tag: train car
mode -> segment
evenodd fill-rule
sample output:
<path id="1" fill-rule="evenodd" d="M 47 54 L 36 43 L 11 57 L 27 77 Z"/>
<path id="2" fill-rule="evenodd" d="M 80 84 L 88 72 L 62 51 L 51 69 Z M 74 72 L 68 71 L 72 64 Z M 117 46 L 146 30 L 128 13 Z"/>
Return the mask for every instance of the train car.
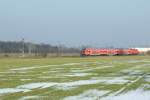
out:
<path id="1" fill-rule="evenodd" d="M 99 55 L 108 56 L 109 54 L 109 49 L 99 49 L 98 52 L 99 50 Z"/>
<path id="2" fill-rule="evenodd" d="M 90 48 L 86 48 L 81 51 L 81 56 L 108 56 L 123 55 L 138 55 L 139 53 L 140 52 L 136 49 L 100 49 Z"/>
<path id="3" fill-rule="evenodd" d="M 115 56 L 116 55 L 122 55 L 122 50 L 120 49 L 110 49 L 110 51 L 109 55 Z"/>
<path id="4" fill-rule="evenodd" d="M 124 55 L 137 55 L 141 53 L 136 49 L 125 49 L 124 51 Z"/>
<path id="5" fill-rule="evenodd" d="M 100 49 L 90 48 L 86 48 L 82 50 L 81 53 L 82 56 L 97 56 L 104 55 L 108 55 L 109 51 L 106 49 Z"/>
<path id="6" fill-rule="evenodd" d="M 82 56 L 86 56 L 90 55 L 90 50 L 86 48 L 82 50 L 80 54 Z"/>

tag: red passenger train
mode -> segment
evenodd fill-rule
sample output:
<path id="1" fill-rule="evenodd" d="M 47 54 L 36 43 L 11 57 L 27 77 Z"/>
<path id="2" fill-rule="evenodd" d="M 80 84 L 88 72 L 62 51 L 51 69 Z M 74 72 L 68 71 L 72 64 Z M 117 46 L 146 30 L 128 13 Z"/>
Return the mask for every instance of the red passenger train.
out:
<path id="1" fill-rule="evenodd" d="M 140 52 L 136 49 L 100 49 L 90 48 L 86 48 L 81 51 L 81 56 L 110 56 L 113 55 L 111 56 L 120 55 L 138 55 Z"/>

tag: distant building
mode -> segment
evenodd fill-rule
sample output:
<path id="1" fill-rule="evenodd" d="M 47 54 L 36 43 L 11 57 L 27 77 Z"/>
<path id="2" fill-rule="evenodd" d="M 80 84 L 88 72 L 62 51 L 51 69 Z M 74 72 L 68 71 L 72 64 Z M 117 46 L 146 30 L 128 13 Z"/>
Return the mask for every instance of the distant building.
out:
<path id="1" fill-rule="evenodd" d="M 149 51 L 150 51 L 150 48 L 133 48 L 136 49 L 141 53 L 145 53 Z"/>

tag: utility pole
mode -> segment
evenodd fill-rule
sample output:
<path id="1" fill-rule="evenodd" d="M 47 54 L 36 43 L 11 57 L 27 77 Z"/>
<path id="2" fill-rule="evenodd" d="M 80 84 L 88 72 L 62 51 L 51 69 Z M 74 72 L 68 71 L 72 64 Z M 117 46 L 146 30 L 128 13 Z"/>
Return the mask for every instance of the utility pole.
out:
<path id="1" fill-rule="evenodd" d="M 32 45 L 31 43 L 28 43 L 28 54 L 31 55 Z"/>
<path id="2" fill-rule="evenodd" d="M 61 56 L 61 45 L 59 41 L 57 43 L 57 55 L 58 57 Z"/>
<path id="3" fill-rule="evenodd" d="M 24 38 L 22 38 L 22 57 L 26 56 L 25 55 L 25 50 L 23 49 L 25 49 L 24 45 L 25 47 Z"/>

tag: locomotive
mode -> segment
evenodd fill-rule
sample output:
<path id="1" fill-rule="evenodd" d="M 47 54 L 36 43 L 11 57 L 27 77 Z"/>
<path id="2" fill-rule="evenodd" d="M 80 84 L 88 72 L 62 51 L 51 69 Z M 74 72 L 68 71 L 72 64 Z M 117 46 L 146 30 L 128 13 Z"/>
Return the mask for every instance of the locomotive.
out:
<path id="1" fill-rule="evenodd" d="M 86 48 L 82 50 L 81 49 L 81 54 L 80 52 L 81 56 L 109 56 L 124 55 L 137 55 L 141 53 L 136 49 L 130 49 L 132 48 L 126 49 L 117 49 L 119 48 L 112 49 L 107 49 L 109 48 L 104 49 L 106 48 L 102 49 L 90 48 Z"/>

